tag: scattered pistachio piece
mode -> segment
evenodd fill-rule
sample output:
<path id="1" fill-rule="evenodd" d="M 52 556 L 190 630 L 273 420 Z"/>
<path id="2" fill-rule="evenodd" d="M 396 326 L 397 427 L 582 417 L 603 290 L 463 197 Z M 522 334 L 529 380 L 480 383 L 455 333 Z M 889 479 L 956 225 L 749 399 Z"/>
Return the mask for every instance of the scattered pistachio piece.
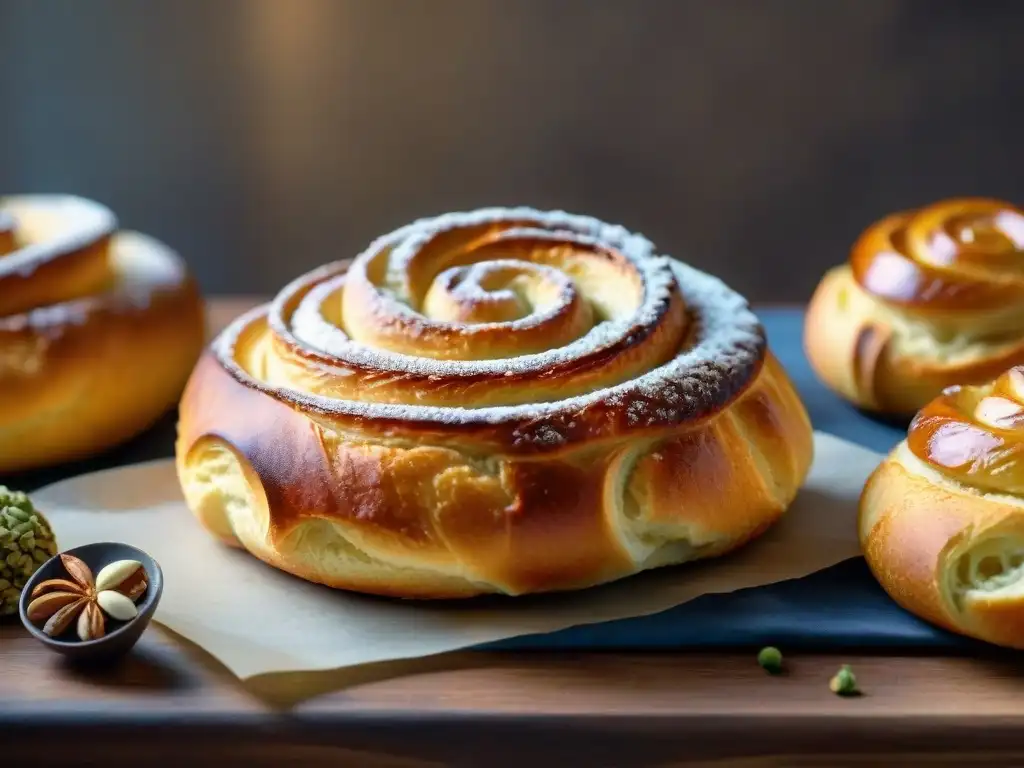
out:
<path id="1" fill-rule="evenodd" d="M 777 674 L 782 671 L 783 658 L 781 653 L 777 648 L 769 646 L 762 649 L 759 653 L 757 657 L 758 664 L 768 672 L 772 674 Z"/>
<path id="2" fill-rule="evenodd" d="M 857 695 L 859 692 L 855 675 L 849 665 L 844 664 L 832 678 L 829 684 L 830 690 L 834 693 L 841 696 L 850 696 Z"/>

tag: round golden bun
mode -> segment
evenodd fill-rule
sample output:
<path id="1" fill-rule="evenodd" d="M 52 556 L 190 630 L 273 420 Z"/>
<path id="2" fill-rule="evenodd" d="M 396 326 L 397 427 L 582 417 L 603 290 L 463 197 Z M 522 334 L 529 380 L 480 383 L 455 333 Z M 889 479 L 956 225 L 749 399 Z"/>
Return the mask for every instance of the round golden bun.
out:
<path id="1" fill-rule="evenodd" d="M 138 233 L 119 231 L 114 213 L 97 203 L 71 196 L 23 196 L 0 198 L 0 474 L 36 468 L 93 455 L 138 435 L 174 406 L 203 347 L 204 321 L 199 295 L 180 258 L 157 241 Z"/>
<path id="2" fill-rule="evenodd" d="M 868 563 L 883 588 L 904 608 L 951 631 L 1003 646 L 1024 648 L 1024 367 L 1015 367 L 985 385 L 952 387 L 921 410 L 912 421 L 908 434 L 868 479 L 860 501 L 860 539 Z"/>
<path id="3" fill-rule="evenodd" d="M 991 199 L 967 198 L 942 201 L 911 211 L 893 214 L 870 226 L 854 245 L 848 262 L 827 272 L 811 299 L 805 323 L 805 351 L 814 370 L 826 385 L 861 409 L 907 419 L 951 384 L 982 384 L 1014 365 L 1024 363 L 1024 212 L 1008 203 Z"/>
<path id="4" fill-rule="evenodd" d="M 813 438 L 807 414 L 783 369 L 767 350 L 763 330 L 743 299 L 713 277 L 656 254 L 641 236 L 590 218 L 523 209 L 488 209 L 422 220 L 380 238 L 354 260 L 330 264 L 291 283 L 272 303 L 242 316 L 219 336 L 198 365 L 181 401 L 176 463 L 190 509 L 213 535 L 286 572 L 332 587 L 407 598 L 449 598 L 491 593 L 515 594 L 583 588 L 655 567 L 723 554 L 758 535 L 785 511 L 809 470 Z"/>

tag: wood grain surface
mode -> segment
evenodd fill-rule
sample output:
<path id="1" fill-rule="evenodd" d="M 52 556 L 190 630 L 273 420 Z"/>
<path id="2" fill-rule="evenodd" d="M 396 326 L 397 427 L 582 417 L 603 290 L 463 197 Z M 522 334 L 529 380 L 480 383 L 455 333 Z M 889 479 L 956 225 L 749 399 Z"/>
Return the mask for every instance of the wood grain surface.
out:
<path id="1" fill-rule="evenodd" d="M 228 765 L 483 766 L 544 765 L 597 766 L 1019 765 L 1024 763 L 1024 664 L 1018 656 L 994 652 L 983 657 L 787 654 L 787 673 L 770 677 L 757 666 L 754 653 L 521 653 L 465 652 L 409 662 L 381 664 L 348 672 L 264 677 L 242 684 L 204 652 L 161 628 L 151 627 L 129 659 L 109 669 L 78 669 L 40 646 L 18 625 L 4 624 L 0 630 L 0 757 L 9 765 Z M 865 695 L 845 700 L 830 693 L 827 681 L 841 663 L 852 663 Z M 248 298 L 214 302 L 211 314 L 212 331 L 254 303 Z"/>

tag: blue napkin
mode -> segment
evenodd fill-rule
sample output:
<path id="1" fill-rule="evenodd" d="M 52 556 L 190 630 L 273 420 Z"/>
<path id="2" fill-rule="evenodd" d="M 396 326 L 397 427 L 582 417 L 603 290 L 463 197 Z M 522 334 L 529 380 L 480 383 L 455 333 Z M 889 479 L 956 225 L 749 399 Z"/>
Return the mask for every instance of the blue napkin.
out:
<path id="1" fill-rule="evenodd" d="M 514 638 L 483 646 L 491 649 L 580 650 L 661 650 L 691 648 L 756 647 L 770 644 L 789 649 L 826 650 L 832 649 L 909 648 L 945 650 L 974 644 L 921 621 L 894 604 L 874 580 L 862 558 L 856 558 L 803 578 L 723 595 L 707 595 L 680 606 L 650 616 L 572 627 L 558 632 Z M 797 310 L 764 310 L 759 312 L 772 348 L 791 376 L 809 411 L 815 429 L 827 432 L 884 454 L 904 437 L 904 430 L 866 417 L 827 390 L 813 375 L 802 349 L 803 313 Z"/>

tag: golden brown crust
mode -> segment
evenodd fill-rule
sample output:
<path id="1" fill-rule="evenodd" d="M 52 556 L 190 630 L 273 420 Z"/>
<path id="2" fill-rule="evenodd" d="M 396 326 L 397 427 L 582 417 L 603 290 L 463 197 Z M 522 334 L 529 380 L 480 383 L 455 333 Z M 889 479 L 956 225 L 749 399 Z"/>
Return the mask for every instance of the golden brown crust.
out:
<path id="1" fill-rule="evenodd" d="M 189 507 L 211 533 L 282 570 L 329 586 L 403 597 L 444 598 L 494 592 L 516 594 L 587 587 L 661 565 L 720 554 L 756 536 L 785 510 L 808 472 L 813 444 L 808 416 L 780 364 L 763 348 L 763 332 L 738 298 L 713 279 L 643 254 L 630 256 L 617 235 L 598 242 L 565 230 L 590 222 L 568 217 L 547 228 L 546 214 L 468 215 L 370 247 L 349 272 L 334 264 L 292 284 L 275 303 L 240 318 L 203 356 L 181 400 L 177 468 Z M 561 354 L 575 342 L 559 337 L 583 298 L 609 322 L 594 345 Z M 491 364 L 493 327 L 480 329 L 465 317 L 517 324 L 496 342 L 512 358 Z M 601 269 L 620 272 L 619 295 L 591 291 Z M 536 350 L 536 326 L 553 327 L 556 350 Z M 707 295 L 676 282 L 679 274 L 703 282 Z M 397 293 L 415 313 L 388 305 Z M 450 339 L 456 360 L 437 355 Z M 431 339 L 416 358 L 418 337 Z M 527 237 L 516 231 L 528 223 L 535 230 Z M 410 240 L 420 241 L 418 249 L 401 252 Z"/>
<path id="2" fill-rule="evenodd" d="M 867 481 L 860 503 L 860 536 L 866 559 L 879 582 L 896 601 L 919 616 L 950 630 L 1004 646 L 1024 648 L 1024 465 L 1021 461 L 1024 413 L 1024 369 L 1014 368 L 986 386 L 954 387 L 926 406 L 913 420 L 906 440 L 898 446 Z"/>
<path id="3" fill-rule="evenodd" d="M 805 322 L 805 350 L 815 372 L 834 391 L 860 408 L 907 418 L 949 385 L 989 381 L 1010 366 L 1024 362 L 1024 260 L 1024 212 L 1002 201 L 969 198 L 944 201 L 887 217 L 869 227 L 853 246 L 849 263 L 828 271 L 813 295 Z"/>
<path id="4" fill-rule="evenodd" d="M 162 245 L 140 234 L 117 231 L 115 216 L 98 204 L 76 198 L 30 196 L 0 199 L 0 335 L 0 472 L 19 471 L 89 456 L 136 436 L 174 405 L 202 348 L 204 330 L 202 305 L 197 287 L 179 258 Z"/>

